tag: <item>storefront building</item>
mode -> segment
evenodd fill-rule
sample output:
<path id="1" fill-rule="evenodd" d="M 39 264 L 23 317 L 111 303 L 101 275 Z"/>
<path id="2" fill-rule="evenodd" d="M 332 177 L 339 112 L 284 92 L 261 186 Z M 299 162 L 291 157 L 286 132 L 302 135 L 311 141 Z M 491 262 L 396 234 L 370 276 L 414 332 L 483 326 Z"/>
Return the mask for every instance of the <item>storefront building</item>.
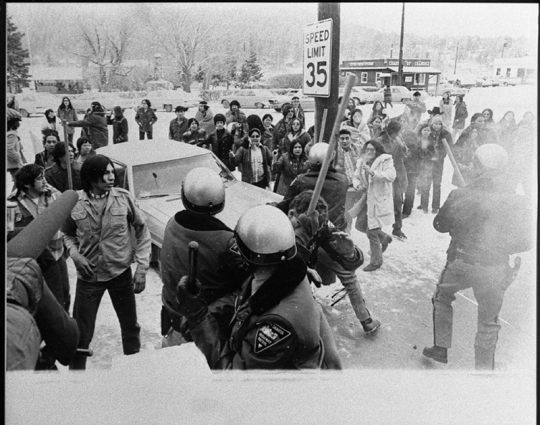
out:
<path id="1" fill-rule="evenodd" d="M 340 67 L 340 72 L 344 75 L 348 72 L 355 74 L 357 78 L 356 85 L 361 86 L 377 86 L 382 84 L 399 85 L 398 76 L 399 59 L 385 58 L 387 59 L 374 59 L 343 61 Z M 438 84 L 441 71 L 431 67 L 431 59 L 403 59 L 403 81 L 402 85 L 412 90 L 428 90 L 429 85 Z"/>

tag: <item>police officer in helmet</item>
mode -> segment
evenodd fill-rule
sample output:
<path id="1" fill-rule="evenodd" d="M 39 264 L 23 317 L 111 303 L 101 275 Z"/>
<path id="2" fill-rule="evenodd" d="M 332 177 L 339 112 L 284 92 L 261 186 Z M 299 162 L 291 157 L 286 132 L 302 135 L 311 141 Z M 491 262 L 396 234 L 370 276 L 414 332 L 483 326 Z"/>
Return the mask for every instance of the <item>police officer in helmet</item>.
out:
<path id="1" fill-rule="evenodd" d="M 509 264 L 511 255 L 530 250 L 532 246 L 532 212 L 525 198 L 509 190 L 506 185 L 508 156 L 504 148 L 495 144 L 484 144 L 475 151 L 473 162 L 474 179 L 466 186 L 452 191 L 434 220 L 434 228 L 441 233 L 449 233 L 452 239 L 447 253 L 447 262 L 438 283 L 432 300 L 433 306 L 434 346 L 423 349 L 423 355 L 438 362 L 447 363 L 452 340 L 453 302 L 458 291 L 472 287 L 478 306 L 478 326 L 474 344 L 475 354 L 475 368 L 481 370 L 493 370 L 496 345 L 500 328 L 498 317 L 506 290 L 514 279 L 521 260 L 516 257 L 513 269 Z"/>
<path id="2" fill-rule="evenodd" d="M 186 334 L 187 326 L 180 313 L 176 299 L 176 287 L 181 277 L 187 275 L 188 267 L 188 246 L 191 241 L 196 241 L 199 246 L 198 258 L 199 280 L 202 286 L 200 297 L 210 304 L 225 295 L 233 292 L 246 275 L 241 256 L 234 247 L 233 231 L 215 216 L 225 208 L 225 190 L 221 177 L 213 170 L 202 166 L 192 170 L 187 174 L 182 184 L 182 200 L 185 210 L 176 213 L 167 224 L 161 252 L 161 277 L 163 282 L 162 295 L 162 323 L 163 347 L 182 344 L 190 336 Z"/>
<path id="3" fill-rule="evenodd" d="M 305 263 L 297 254 L 294 230 L 287 216 L 275 207 L 265 205 L 255 207 L 247 211 L 240 217 L 235 230 L 235 237 L 240 254 L 250 266 L 252 273 L 243 283 L 235 303 L 234 317 L 228 329 L 223 328 L 202 298 L 187 289 L 187 277 L 182 278 L 177 289 L 180 311 L 186 316 L 194 342 L 206 357 L 211 369 L 296 369 L 341 368 L 331 331 L 319 304 L 314 300 L 306 274 L 307 270 Z"/>

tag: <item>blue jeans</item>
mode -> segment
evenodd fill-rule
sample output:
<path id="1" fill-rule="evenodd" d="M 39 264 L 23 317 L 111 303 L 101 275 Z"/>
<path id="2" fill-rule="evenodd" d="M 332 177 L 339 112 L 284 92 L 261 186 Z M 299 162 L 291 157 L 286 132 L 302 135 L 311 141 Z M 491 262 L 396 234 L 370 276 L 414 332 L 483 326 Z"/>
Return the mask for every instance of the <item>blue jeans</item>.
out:
<path id="1" fill-rule="evenodd" d="M 137 322 L 136 305 L 131 269 L 129 267 L 118 276 L 106 282 L 86 282 L 78 278 L 76 288 L 76 294 L 73 311 L 73 316 L 77 322 L 80 331 L 79 348 L 88 348 L 93 337 L 97 313 L 103 294 L 108 291 L 120 324 L 121 330 L 123 351 L 125 355 L 134 354 L 140 351 L 140 327 Z M 85 369 L 86 357 L 76 356 L 70 365 L 70 369 Z"/>

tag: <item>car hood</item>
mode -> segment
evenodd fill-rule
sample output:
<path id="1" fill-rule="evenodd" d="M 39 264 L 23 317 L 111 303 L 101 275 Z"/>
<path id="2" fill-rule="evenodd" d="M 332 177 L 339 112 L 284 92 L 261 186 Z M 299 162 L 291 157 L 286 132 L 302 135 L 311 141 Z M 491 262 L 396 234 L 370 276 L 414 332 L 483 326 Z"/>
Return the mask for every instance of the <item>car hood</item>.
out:
<path id="1" fill-rule="evenodd" d="M 225 182 L 226 194 L 226 200 L 224 210 L 215 216 L 230 228 L 234 229 L 239 218 L 245 211 L 255 206 L 263 205 L 269 202 L 279 202 L 284 198 L 277 194 L 240 181 Z M 153 241 L 160 247 L 163 240 L 165 227 L 170 218 L 180 211 L 185 210 L 181 198 L 177 195 L 160 198 L 153 198 L 138 200 L 138 203 L 141 209 L 146 215 L 148 224 Z"/>

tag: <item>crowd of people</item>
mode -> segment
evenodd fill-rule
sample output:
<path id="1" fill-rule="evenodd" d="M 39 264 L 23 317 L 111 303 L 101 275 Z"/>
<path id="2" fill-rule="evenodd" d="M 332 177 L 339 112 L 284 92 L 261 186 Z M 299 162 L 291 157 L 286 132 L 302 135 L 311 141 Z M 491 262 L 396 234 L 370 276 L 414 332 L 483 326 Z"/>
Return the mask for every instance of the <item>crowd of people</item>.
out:
<path id="1" fill-rule="evenodd" d="M 351 101 L 335 139 L 336 150 L 329 153 L 329 144 L 314 140 L 314 127 L 305 129 L 305 115 L 296 96 L 281 107 L 282 118 L 274 125 L 272 115 L 245 114 L 238 101 L 232 101 L 226 114 L 214 114 L 208 104 L 201 100 L 194 118 L 185 118 L 186 108 L 178 106 L 169 125 L 169 139 L 211 150 L 231 171 L 238 169 L 243 182 L 283 195 L 283 201 L 245 211 L 234 231 L 213 216 L 224 209 L 225 191 L 221 179 L 210 170 L 193 169 L 181 184 L 185 210 L 172 217 L 167 225 L 161 258 L 163 287 L 162 333 L 164 347 L 192 341 L 203 351 L 212 369 L 293 368 L 342 368 L 334 337 L 320 306 L 313 297 L 310 282 L 317 288 L 339 279 L 364 332 L 371 336 L 382 324 L 368 311 L 356 271 L 365 262 L 364 253 L 353 243 L 350 235 L 353 228 L 366 234 L 371 251 L 364 272 L 374 272 L 383 266 L 383 256 L 393 239 L 408 240 L 402 230 L 403 220 L 412 215 L 417 195 L 421 198 L 416 208 L 427 214 L 430 196 L 435 229 L 452 237 L 446 266 L 433 298 L 435 346 L 424 349 L 424 356 L 446 364 L 451 341 L 451 304 L 457 291 L 472 286 L 479 304 L 479 323 L 475 346 L 477 369 L 492 369 L 498 329 L 497 316 L 513 272 L 507 261 L 510 255 L 531 249 L 526 202 L 515 191 L 520 184 L 526 194 L 531 190 L 532 147 L 536 140 L 536 118 L 529 111 L 518 124 L 511 110 L 496 123 L 492 109 L 470 115 L 463 97 L 444 94 L 438 107 L 428 110 L 417 91 L 401 116 L 390 118 L 385 108 L 394 106 L 385 94 L 384 104 L 375 101 L 369 118 Z M 108 290 L 120 323 L 124 355 L 136 354 L 141 346 L 135 295 L 144 290 L 150 254 L 150 235 L 143 215 L 130 193 L 115 186 L 115 170 L 112 161 L 98 151 L 109 143 L 108 125 L 113 127 L 112 143 L 128 143 L 128 123 L 119 106 L 108 114 L 99 102 L 94 102 L 80 121 L 68 97 L 63 98 L 57 112 L 46 110 L 42 128 L 43 151 L 36 155 L 33 165 L 26 160 L 17 130 L 22 117 L 15 109 L 7 108 L 7 168 L 15 184 L 7 199 L 14 205 L 12 238 L 46 211 L 71 185 L 79 199 L 45 248 L 31 279 L 44 280 L 65 312 L 69 312 L 71 297 L 66 261 L 70 257 L 78 272 L 72 313 L 78 328 L 57 359 L 72 369 L 85 369 L 87 351 L 93 338 L 97 312 L 104 292 Z M 135 115 L 140 140 L 154 138 L 153 126 L 158 118 L 146 98 Z M 201 262 L 195 291 L 188 279 L 187 246 L 190 241 L 199 242 Z M 454 190 L 441 208 L 441 183 L 446 156 L 455 159 Z M 314 212 L 307 211 L 325 159 L 331 159 Z M 28 362 L 19 361 L 22 353 L 8 350 L 7 370 L 28 368 Z M 521 206 L 522 220 L 507 222 L 508 208 Z M 15 289 L 19 288 L 20 272 L 15 266 L 9 277 Z M 74 127 L 82 127 L 81 135 L 74 144 Z M 68 144 L 60 142 L 65 124 Z M 138 267 L 132 276 L 130 265 L 135 261 Z M 382 229 L 392 225 L 392 236 Z M 501 208 L 492 212 L 495 200 Z M 497 231 L 484 231 L 487 224 Z M 135 231 L 135 246 L 130 231 Z"/>

